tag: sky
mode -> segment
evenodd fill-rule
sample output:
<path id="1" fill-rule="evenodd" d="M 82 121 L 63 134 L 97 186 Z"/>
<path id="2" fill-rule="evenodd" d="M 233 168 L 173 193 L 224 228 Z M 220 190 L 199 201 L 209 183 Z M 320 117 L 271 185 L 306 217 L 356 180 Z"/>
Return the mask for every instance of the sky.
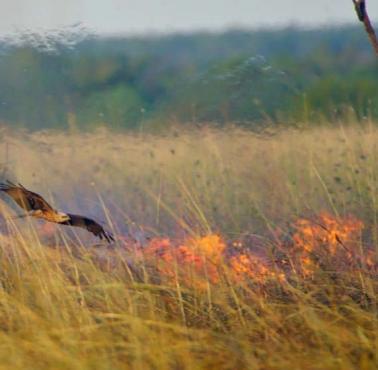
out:
<path id="1" fill-rule="evenodd" d="M 0 36 L 8 35 L 22 31 L 29 30 L 37 32 L 66 27 L 77 24 L 97 34 L 143 34 L 177 32 L 185 32 L 199 30 L 207 30 L 216 31 L 232 28 L 242 27 L 253 28 L 294 25 L 310 27 L 322 25 L 357 22 L 353 7 L 352 0 L 0 0 Z M 378 21 L 378 0 L 367 0 L 370 17 Z"/>

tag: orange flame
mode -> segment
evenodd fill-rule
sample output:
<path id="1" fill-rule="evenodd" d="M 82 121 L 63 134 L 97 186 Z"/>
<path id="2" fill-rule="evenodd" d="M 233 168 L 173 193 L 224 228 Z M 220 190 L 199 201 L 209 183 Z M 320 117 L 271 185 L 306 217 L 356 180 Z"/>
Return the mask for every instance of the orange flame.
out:
<path id="1" fill-rule="evenodd" d="M 152 240 L 145 250 L 145 256 L 153 256 L 158 257 L 157 266 L 159 272 L 165 277 L 172 281 L 180 276 L 186 285 L 201 287 L 206 286 L 207 282 L 214 284 L 218 283 L 220 279 L 219 268 L 221 264 L 226 246 L 222 239 L 217 235 L 209 235 L 202 238 L 196 238 L 190 239 L 183 245 L 174 246 L 169 239 L 156 239 Z"/>
<path id="2" fill-rule="evenodd" d="M 343 243 L 347 243 L 352 240 L 360 233 L 364 226 L 361 221 L 351 217 L 344 219 L 337 219 L 326 213 L 322 213 L 319 217 L 319 222 L 315 222 L 307 219 L 300 219 L 293 225 L 297 230 L 293 237 L 294 242 L 308 252 L 310 252 L 317 248 L 320 244 L 324 245 L 333 256 L 339 248 L 342 247 Z"/>
<path id="3" fill-rule="evenodd" d="M 254 282 L 265 283 L 268 279 L 276 277 L 276 273 L 271 269 L 263 259 L 258 257 L 251 254 L 246 254 L 244 253 L 239 255 L 233 256 L 230 260 L 230 267 L 233 274 L 233 278 L 236 280 L 244 280 L 248 279 L 254 281 Z"/>
<path id="4" fill-rule="evenodd" d="M 293 224 L 296 231 L 292 237 L 295 252 L 299 257 L 299 264 L 304 275 L 309 276 L 313 274 L 319 265 L 319 257 L 323 256 L 323 260 L 328 256 L 332 257 L 341 252 L 348 258 L 352 258 L 352 252 L 350 248 L 356 248 L 356 238 L 361 232 L 364 226 L 360 220 L 352 217 L 344 218 L 335 218 L 325 212 L 318 217 L 318 221 L 314 221 L 306 219 L 300 219 Z"/>
<path id="5" fill-rule="evenodd" d="M 209 286 L 218 284 L 222 279 L 222 273 L 228 271 L 230 279 L 235 282 L 241 281 L 265 284 L 269 281 L 283 281 L 293 273 L 301 273 L 303 277 L 312 277 L 321 264 L 332 263 L 332 268 L 351 266 L 361 263 L 370 269 L 377 268 L 373 253 L 366 252 L 364 257 L 357 256 L 356 252 L 360 251 L 359 236 L 364 226 L 361 221 L 353 217 L 337 218 L 323 212 L 316 220 L 300 219 L 293 224 L 294 232 L 291 238 L 292 242 L 280 245 L 279 251 L 289 258 L 274 256 L 275 263 L 269 262 L 273 260 L 266 255 L 257 255 L 253 253 L 253 245 L 248 246 L 239 241 L 228 246 L 219 235 L 211 234 L 204 237 L 191 238 L 177 244 L 166 238 L 154 238 L 146 247 L 141 250 L 141 254 L 149 263 L 153 263 L 159 273 L 166 283 L 173 284 L 179 282 L 185 286 L 203 289 Z"/>

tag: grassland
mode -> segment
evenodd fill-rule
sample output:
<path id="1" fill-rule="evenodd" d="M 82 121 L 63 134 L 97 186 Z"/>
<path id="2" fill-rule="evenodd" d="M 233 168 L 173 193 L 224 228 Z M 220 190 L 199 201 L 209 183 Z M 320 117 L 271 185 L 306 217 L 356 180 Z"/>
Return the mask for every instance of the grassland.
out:
<path id="1" fill-rule="evenodd" d="M 116 133 L 102 130 L 92 133 L 39 132 L 31 134 L 2 129 L 0 150 L 3 178 L 15 180 L 44 195 L 62 210 L 85 214 L 105 223 L 118 238 L 114 246 L 101 245 L 84 231 L 49 226 L 32 220 L 9 220 L 17 210 L 2 197 L 0 223 L 0 369 L 332 369 L 376 369 L 378 365 L 377 269 L 378 151 L 378 130 L 371 122 L 363 126 L 329 127 L 301 130 L 269 131 L 260 134 L 234 129 L 217 130 L 205 128 L 196 131 L 174 130 L 164 136 Z"/>

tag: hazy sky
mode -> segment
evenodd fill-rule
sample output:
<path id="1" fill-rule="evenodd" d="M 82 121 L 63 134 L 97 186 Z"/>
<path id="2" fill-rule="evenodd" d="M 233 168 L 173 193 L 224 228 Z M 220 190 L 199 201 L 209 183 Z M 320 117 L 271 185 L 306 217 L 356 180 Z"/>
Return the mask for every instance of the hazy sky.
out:
<path id="1" fill-rule="evenodd" d="M 7 34 L 26 29 L 41 30 L 66 26 L 79 22 L 93 31 L 100 33 L 139 33 L 181 31 L 200 29 L 206 29 L 217 30 L 231 27 L 244 26 L 252 28 L 263 26 L 297 24 L 312 26 L 332 22 L 356 22 L 356 17 L 353 10 L 352 0 L 0 0 L 0 35 Z M 367 0 L 368 7 L 371 17 L 378 21 L 378 0 Z"/>

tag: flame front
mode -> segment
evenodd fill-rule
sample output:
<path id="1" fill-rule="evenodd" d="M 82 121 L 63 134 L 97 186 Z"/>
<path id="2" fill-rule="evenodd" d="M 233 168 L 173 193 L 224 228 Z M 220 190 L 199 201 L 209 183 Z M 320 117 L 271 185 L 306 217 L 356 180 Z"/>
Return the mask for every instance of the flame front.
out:
<path id="1" fill-rule="evenodd" d="M 353 217 L 349 217 L 341 219 L 336 218 L 326 213 L 321 213 L 317 220 L 301 219 L 297 220 L 293 225 L 295 232 L 292 237 L 294 250 L 290 253 L 304 276 L 312 276 L 322 263 L 337 256 L 340 260 L 347 259 L 351 262 L 356 251 L 359 240 L 358 239 L 364 226 L 361 221 Z"/>
<path id="2" fill-rule="evenodd" d="M 305 278 L 312 278 L 318 269 L 322 266 L 329 266 L 331 270 L 356 268 L 362 264 L 370 269 L 377 269 L 376 257 L 372 250 L 361 251 L 361 233 L 364 226 L 362 222 L 354 217 L 337 218 L 323 212 L 314 220 L 302 218 L 293 223 L 290 241 L 279 240 L 275 247 L 276 253 L 261 252 L 257 253 L 254 245 L 238 241 L 227 243 L 221 236 L 214 234 L 196 238 L 189 238 L 179 243 L 166 238 L 155 238 L 145 247 L 140 249 L 140 253 L 144 260 L 155 267 L 164 283 L 175 284 L 179 283 L 185 286 L 204 289 L 211 285 L 219 284 L 224 278 L 234 283 L 266 284 L 271 281 L 283 282 L 298 274 Z"/>

